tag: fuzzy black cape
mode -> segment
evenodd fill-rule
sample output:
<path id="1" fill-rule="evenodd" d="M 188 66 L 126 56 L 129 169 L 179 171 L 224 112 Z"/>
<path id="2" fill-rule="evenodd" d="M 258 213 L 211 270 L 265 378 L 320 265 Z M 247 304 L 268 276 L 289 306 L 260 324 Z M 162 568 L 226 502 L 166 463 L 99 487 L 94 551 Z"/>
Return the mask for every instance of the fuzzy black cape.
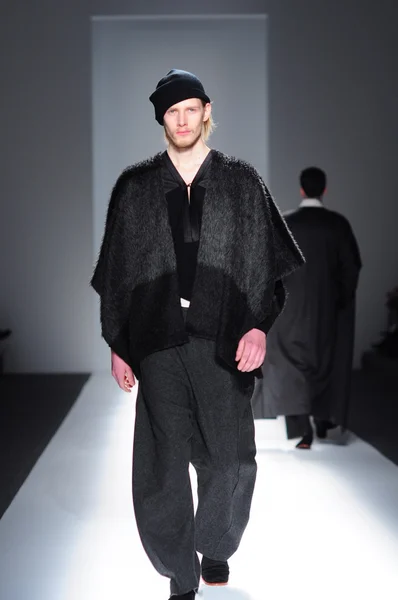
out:
<path id="1" fill-rule="evenodd" d="M 305 261 L 277 207 L 257 171 L 248 164 L 213 150 L 210 178 L 203 207 L 202 224 L 196 275 L 190 306 L 185 324 L 180 304 L 176 258 L 161 173 L 162 154 L 126 169 L 116 182 L 109 204 L 103 241 L 91 284 L 100 297 L 102 335 L 110 347 L 129 364 L 138 378 L 140 361 L 153 352 L 188 342 L 190 335 L 215 339 L 218 357 L 231 368 L 236 368 L 235 355 L 239 341 L 246 332 L 267 319 L 275 320 L 272 307 L 276 284 Z"/>

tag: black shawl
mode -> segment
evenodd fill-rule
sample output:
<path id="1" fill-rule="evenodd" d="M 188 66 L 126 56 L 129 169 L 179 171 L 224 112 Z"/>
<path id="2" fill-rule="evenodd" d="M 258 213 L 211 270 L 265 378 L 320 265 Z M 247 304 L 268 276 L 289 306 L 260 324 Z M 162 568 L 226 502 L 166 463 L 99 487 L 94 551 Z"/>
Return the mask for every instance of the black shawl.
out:
<path id="1" fill-rule="evenodd" d="M 180 304 L 175 254 L 161 174 L 161 154 L 126 169 L 118 179 L 111 195 L 101 249 L 91 284 L 100 296 L 102 335 L 110 347 L 132 367 L 134 373 L 139 377 L 139 364 L 144 357 L 156 351 L 187 342 L 189 334 L 216 340 L 217 355 L 230 367 L 236 368 L 235 355 L 240 338 L 249 330 L 272 316 L 275 287 L 286 276 L 302 264 L 304 260 L 276 205 L 258 173 L 247 163 L 213 150 L 210 178 L 204 203 L 197 269 L 191 302 L 185 325 Z"/>

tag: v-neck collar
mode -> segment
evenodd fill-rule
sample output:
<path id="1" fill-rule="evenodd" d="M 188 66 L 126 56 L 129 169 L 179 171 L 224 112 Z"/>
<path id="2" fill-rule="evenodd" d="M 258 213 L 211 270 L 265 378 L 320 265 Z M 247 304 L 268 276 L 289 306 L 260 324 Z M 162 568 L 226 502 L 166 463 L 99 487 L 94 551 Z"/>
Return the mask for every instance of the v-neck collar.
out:
<path id="1" fill-rule="evenodd" d="M 170 157 L 166 150 L 163 154 L 163 158 L 166 165 L 169 171 L 178 184 L 184 188 L 184 189 L 188 187 L 184 180 L 181 176 Z M 210 150 L 200 167 L 191 183 L 191 189 L 197 184 L 211 162 L 213 150 Z"/>

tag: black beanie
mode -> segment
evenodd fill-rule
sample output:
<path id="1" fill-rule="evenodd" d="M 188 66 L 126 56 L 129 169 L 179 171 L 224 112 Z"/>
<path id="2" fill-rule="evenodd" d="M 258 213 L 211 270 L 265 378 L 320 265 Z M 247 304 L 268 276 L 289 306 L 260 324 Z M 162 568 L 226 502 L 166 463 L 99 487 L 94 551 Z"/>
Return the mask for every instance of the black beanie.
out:
<path id="1" fill-rule="evenodd" d="M 173 69 L 167 73 L 167 75 L 161 79 L 157 85 L 155 92 L 151 95 L 149 99 L 153 104 L 155 108 L 155 118 L 160 125 L 163 125 L 163 119 L 166 112 L 170 107 L 184 100 L 192 98 L 197 98 L 205 101 L 206 103 L 210 103 L 210 99 L 206 94 L 203 86 L 199 79 L 193 74 L 184 70 Z"/>

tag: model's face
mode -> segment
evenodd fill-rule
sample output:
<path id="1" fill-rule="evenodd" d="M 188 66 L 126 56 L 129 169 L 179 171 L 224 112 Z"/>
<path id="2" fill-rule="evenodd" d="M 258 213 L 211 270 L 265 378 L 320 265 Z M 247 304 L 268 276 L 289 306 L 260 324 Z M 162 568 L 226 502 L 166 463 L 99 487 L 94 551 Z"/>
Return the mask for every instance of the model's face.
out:
<path id="1" fill-rule="evenodd" d="M 169 142 L 178 148 L 189 148 L 194 146 L 201 137 L 203 124 L 210 117 L 211 107 L 210 103 L 204 106 L 200 99 L 193 98 L 178 103 L 169 108 L 164 117 L 164 125 L 166 136 Z"/>

